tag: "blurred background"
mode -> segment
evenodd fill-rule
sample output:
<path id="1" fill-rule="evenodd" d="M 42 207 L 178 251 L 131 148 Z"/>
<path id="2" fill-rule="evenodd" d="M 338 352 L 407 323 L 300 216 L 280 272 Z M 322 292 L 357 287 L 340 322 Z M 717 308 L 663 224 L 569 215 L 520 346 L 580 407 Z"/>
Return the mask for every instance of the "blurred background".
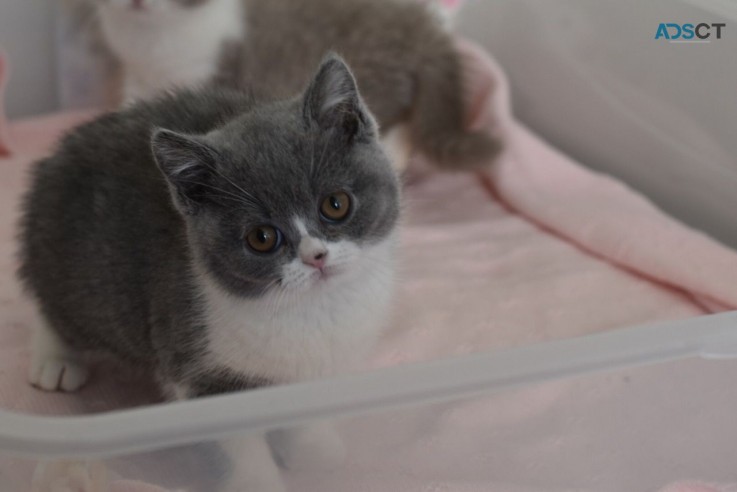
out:
<path id="1" fill-rule="evenodd" d="M 512 84 L 515 112 L 520 119 L 560 149 L 590 167 L 614 175 L 644 193 L 671 214 L 737 248 L 737 12 L 737 2 L 730 0 L 634 0 L 616 1 L 564 0 L 468 0 L 458 19 L 458 31 L 484 45 L 508 71 Z M 104 74 L 99 53 L 90 53 L 79 33 L 84 20 L 68 16 L 61 0 L 2 0 L 0 7 L 0 44 L 12 61 L 12 76 L 7 95 L 6 108 L 11 117 L 25 117 L 65 108 L 89 105 L 104 98 L 97 82 Z M 723 39 L 701 44 L 680 44 L 654 39 L 660 22 L 726 22 Z"/>
<path id="2" fill-rule="evenodd" d="M 12 62 L 12 76 L 6 96 L 6 110 L 11 118 L 16 117 L 45 113 L 59 108 L 55 30 L 55 22 L 57 7 L 55 0 L 2 0 L 0 7 L 0 46 L 8 55 Z"/>

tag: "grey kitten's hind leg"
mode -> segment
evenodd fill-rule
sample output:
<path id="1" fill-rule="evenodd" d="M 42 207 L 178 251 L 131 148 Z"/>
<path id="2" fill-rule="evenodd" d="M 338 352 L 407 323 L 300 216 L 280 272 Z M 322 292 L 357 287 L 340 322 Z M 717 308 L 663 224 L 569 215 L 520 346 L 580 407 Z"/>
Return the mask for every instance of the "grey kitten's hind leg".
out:
<path id="1" fill-rule="evenodd" d="M 417 85 L 417 91 L 410 123 L 412 131 L 412 139 L 417 148 L 442 169 L 453 171 L 474 171 L 488 167 L 501 152 L 503 147 L 502 142 L 499 138 L 484 131 L 467 129 L 470 103 L 467 99 L 470 81 L 474 75 L 461 53 L 445 38 L 436 39 L 435 51 L 437 63 L 423 65 Z"/>
<path id="2" fill-rule="evenodd" d="M 33 386 L 46 391 L 57 391 L 72 392 L 81 388 L 87 381 L 89 377 L 89 371 L 81 354 L 67 345 L 41 315 L 36 313 L 33 329 L 31 352 L 31 359 L 29 371 L 29 381 Z"/>

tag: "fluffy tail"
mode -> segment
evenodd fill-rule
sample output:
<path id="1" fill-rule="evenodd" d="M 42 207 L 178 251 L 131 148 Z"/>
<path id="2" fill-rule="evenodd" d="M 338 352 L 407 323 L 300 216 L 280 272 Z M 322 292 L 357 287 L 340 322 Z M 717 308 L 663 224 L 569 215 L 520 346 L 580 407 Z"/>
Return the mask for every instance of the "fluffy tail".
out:
<path id="1" fill-rule="evenodd" d="M 464 82 L 462 65 L 458 53 L 453 49 L 449 49 L 447 53 L 434 57 L 433 63 L 426 63 L 417 81 L 417 93 L 410 123 L 413 145 L 439 167 L 446 170 L 473 170 L 489 166 L 500 152 L 502 146 L 498 139 L 484 132 L 467 130 L 467 117 L 465 99 L 466 88 Z"/>

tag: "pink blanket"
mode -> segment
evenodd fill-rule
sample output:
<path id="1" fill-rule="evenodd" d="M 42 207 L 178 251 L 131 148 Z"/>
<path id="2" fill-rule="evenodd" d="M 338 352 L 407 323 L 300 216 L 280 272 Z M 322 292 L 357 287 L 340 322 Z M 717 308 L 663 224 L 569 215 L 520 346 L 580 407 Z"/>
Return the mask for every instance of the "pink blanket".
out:
<path id="1" fill-rule="evenodd" d="M 643 198 L 617 181 L 588 171 L 550 147 L 511 117 L 507 82 L 496 65 L 474 46 L 461 44 L 474 83 L 469 99 L 475 109 L 471 125 L 503 135 L 508 143 L 506 153 L 486 176 L 421 174 L 407 189 L 407 214 L 403 230 L 402 282 L 394 320 L 371 362 L 378 367 L 598 332 L 651 321 L 686 318 L 737 306 L 737 253 L 664 215 Z M 556 491 L 654 491 L 683 477 L 737 484 L 734 456 L 737 428 L 729 425 L 737 399 L 733 388 L 737 367 L 726 362 L 718 365 L 695 361 L 559 382 L 461 403 L 354 419 L 340 424 L 350 452 L 347 466 L 332 474 L 288 474 L 287 479 L 295 491 L 509 492 Z M 90 116 L 76 113 L 16 123 L 6 129 L 14 154 L 0 163 L 0 273 L 0 407 L 21 412 L 55 414 L 98 412 L 152 401 L 150 394 L 133 385 L 99 376 L 77 395 L 50 395 L 37 392 L 25 384 L 28 308 L 13 278 L 13 212 L 29 162 L 46 152 L 61 130 Z M 0 458 L 0 478 L 18 487 L 30 481 L 30 468 Z M 681 482 L 666 489 L 670 492 L 705 492 L 733 490 L 709 484 Z M 114 479 L 110 491 L 145 492 L 149 487 Z M 143 478 L 127 466 L 123 478 Z"/>

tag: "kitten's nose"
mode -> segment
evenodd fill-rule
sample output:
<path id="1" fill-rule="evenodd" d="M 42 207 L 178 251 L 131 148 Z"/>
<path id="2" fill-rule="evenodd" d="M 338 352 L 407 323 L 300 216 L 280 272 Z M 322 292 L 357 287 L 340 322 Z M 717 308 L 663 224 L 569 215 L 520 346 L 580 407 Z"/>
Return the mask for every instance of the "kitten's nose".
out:
<path id="1" fill-rule="evenodd" d="M 324 268 L 327 258 L 327 251 L 322 251 L 317 253 L 310 255 L 306 257 L 302 257 L 302 261 L 307 265 L 311 266 L 317 269 L 321 270 Z"/>
<path id="2" fill-rule="evenodd" d="M 306 265 L 311 266 L 317 269 L 323 269 L 327 261 L 328 251 L 324 244 L 318 240 L 310 237 L 306 237 L 301 242 L 299 248 L 299 253 L 301 261 Z"/>
<path id="3" fill-rule="evenodd" d="M 131 0 L 131 4 L 132 8 L 137 9 L 142 9 L 144 6 L 144 0 Z"/>

